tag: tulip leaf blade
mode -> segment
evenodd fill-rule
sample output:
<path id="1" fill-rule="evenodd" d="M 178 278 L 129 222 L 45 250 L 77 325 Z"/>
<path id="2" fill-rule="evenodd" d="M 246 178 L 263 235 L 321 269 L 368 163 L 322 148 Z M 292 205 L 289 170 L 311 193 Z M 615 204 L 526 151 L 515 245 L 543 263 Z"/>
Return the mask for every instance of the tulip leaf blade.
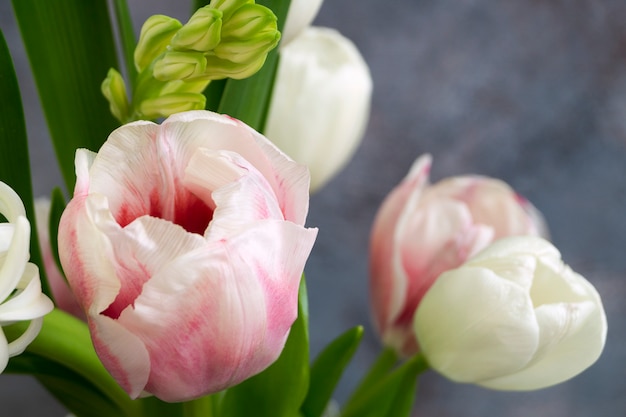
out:
<path id="1" fill-rule="evenodd" d="M 345 332 L 328 345 L 318 356 L 311 366 L 310 383 L 308 394 L 302 407 L 302 412 L 305 417 L 318 417 L 322 415 L 330 400 L 335 387 L 343 373 L 343 371 L 352 358 L 360 343 L 363 335 L 363 326 L 357 326 Z"/>
<path id="2" fill-rule="evenodd" d="M 99 392 L 94 385 L 78 374 L 59 364 L 29 352 L 24 353 L 11 359 L 4 373 L 33 375 L 52 395 L 77 417 L 92 417 L 123 416 L 123 411 Z"/>
<path id="3" fill-rule="evenodd" d="M 309 385 L 309 363 L 308 315 L 306 301 L 306 286 L 303 278 L 301 282 L 298 309 L 298 317 L 292 326 L 285 346 L 279 358 L 269 367 L 264 371 L 227 390 L 220 404 L 220 415 L 232 417 L 292 417 L 298 415 L 307 393 Z"/>
<path id="4" fill-rule="evenodd" d="M 10 53 L 2 32 L 0 30 L 0 110 L 0 162 L 0 179 L 12 188 L 19 196 L 24 204 L 27 217 L 31 223 L 30 261 L 40 266 L 40 275 L 42 291 L 52 299 L 42 262 L 42 256 L 38 240 L 33 197 L 26 128 L 20 92 L 16 75 Z"/>
<path id="5" fill-rule="evenodd" d="M 59 187 L 55 187 L 52 191 L 51 195 L 50 210 L 48 221 L 48 227 L 50 239 L 51 250 L 56 264 L 60 272 L 64 275 L 63 269 L 60 261 L 58 247 L 58 230 L 61 217 L 66 206 L 65 199 L 61 190 Z"/>
<path id="6" fill-rule="evenodd" d="M 12 0 L 13 7 L 33 73 L 62 175 L 68 190 L 72 190 L 75 182 L 74 159 L 76 148 L 84 148 L 97 151 L 110 133 L 118 124 L 109 111 L 109 105 L 99 88 L 111 67 L 117 67 L 117 55 L 110 20 L 107 0 Z"/>
<path id="7" fill-rule="evenodd" d="M 32 354 L 59 365 L 78 375 L 92 384 L 98 392 L 108 399 L 124 412 L 121 416 L 136 416 L 140 406 L 139 402 L 131 400 L 128 395 L 118 384 L 104 367 L 94 349 L 87 324 L 63 311 L 56 308 L 44 317 L 43 324 L 38 336 L 28 346 L 25 352 Z M 28 322 L 19 322 L 12 325 L 3 327 L 7 340 L 14 340 L 24 332 L 29 324 Z"/>
<path id="8" fill-rule="evenodd" d="M 422 355 L 418 354 L 387 375 L 370 389 L 362 391 L 361 395 L 351 398 L 342 413 L 342 417 L 408 417 L 412 406 L 418 375 L 428 369 L 428 365 Z"/>

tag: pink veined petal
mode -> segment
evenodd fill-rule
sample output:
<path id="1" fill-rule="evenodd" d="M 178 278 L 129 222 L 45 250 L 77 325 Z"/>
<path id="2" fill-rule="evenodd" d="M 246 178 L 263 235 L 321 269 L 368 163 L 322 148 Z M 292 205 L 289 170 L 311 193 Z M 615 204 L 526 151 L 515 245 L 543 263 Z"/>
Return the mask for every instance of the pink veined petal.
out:
<path id="1" fill-rule="evenodd" d="M 191 157 L 190 153 L 201 147 L 217 150 L 225 150 L 237 153 L 254 166 L 266 179 L 273 189 L 286 220 L 292 221 L 303 226 L 308 209 L 308 196 L 309 176 L 306 167 L 296 164 L 267 139 L 238 120 L 208 112 L 200 111 L 193 111 L 174 115 L 168 118 L 163 124 L 161 134 L 166 141 L 170 142 L 174 153 L 174 159 L 186 165 Z"/>
<path id="2" fill-rule="evenodd" d="M 370 297 L 374 314 L 375 324 L 380 333 L 384 333 L 402 307 L 401 303 L 408 285 L 405 274 L 396 277 L 396 270 L 393 261 L 396 244 L 395 238 L 398 220 L 402 213 L 409 198 L 418 198 L 427 184 L 431 163 L 431 155 L 424 155 L 417 160 L 406 177 L 386 198 L 375 218 L 370 239 Z"/>
<path id="3" fill-rule="evenodd" d="M 163 268 L 144 286 L 142 294 L 135 300 L 134 307 L 124 311 L 118 321 L 143 340 L 149 352 L 152 365 L 148 391 L 167 401 L 186 400 L 223 389 L 261 371 L 275 360 L 282 349 L 290 327 L 297 315 L 297 296 L 300 276 L 317 232 L 283 221 L 262 221 L 235 237 L 190 252 Z M 172 327 L 187 330 L 171 332 Z"/>
<path id="4" fill-rule="evenodd" d="M 147 216 L 143 216 L 135 220 L 123 229 L 118 229 L 109 234 L 115 260 L 114 267 L 121 286 L 117 296 L 104 312 L 108 317 L 116 318 L 127 308 L 132 305 L 143 289 L 143 285 L 151 279 L 160 270 L 179 257 L 192 250 L 205 245 L 204 239 L 199 235 L 187 232 L 181 227 L 165 220 Z"/>
<path id="5" fill-rule="evenodd" d="M 90 178 L 89 171 L 95 159 L 97 154 L 86 149 L 77 149 L 75 156 L 75 170 L 77 179 L 74 190 L 74 196 L 88 195 L 90 184 Z"/>
<path id="6" fill-rule="evenodd" d="M 89 326 L 95 349 L 104 366 L 125 391 L 134 399 L 138 397 L 146 387 L 150 371 L 150 360 L 149 353 L 140 339 L 115 320 L 102 315 L 89 316 Z"/>
<path id="7" fill-rule="evenodd" d="M 120 227 L 112 217 L 108 208 L 108 202 L 104 196 L 92 194 L 88 196 L 78 196 L 73 198 L 67 206 L 60 220 L 58 241 L 60 260 L 72 289 L 87 315 L 97 315 L 108 307 L 114 300 L 120 290 L 120 282 L 115 273 L 113 248 L 107 233 Z"/>

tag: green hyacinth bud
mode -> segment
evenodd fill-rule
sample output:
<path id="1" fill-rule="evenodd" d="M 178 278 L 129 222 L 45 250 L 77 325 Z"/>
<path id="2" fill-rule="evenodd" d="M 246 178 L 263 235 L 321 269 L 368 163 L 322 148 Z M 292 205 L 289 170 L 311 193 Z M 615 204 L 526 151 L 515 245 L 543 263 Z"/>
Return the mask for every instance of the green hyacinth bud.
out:
<path id="1" fill-rule="evenodd" d="M 277 45 L 280 39 L 280 33 L 277 28 L 277 18 L 271 10 L 263 6 L 255 4 L 246 4 L 235 11 L 229 20 L 224 22 L 222 29 L 222 41 L 214 50 L 215 56 L 237 63 L 256 62 L 260 57 L 265 55 Z"/>
<path id="2" fill-rule="evenodd" d="M 219 44 L 222 27 L 222 11 L 206 6 L 196 11 L 190 19 L 176 34 L 171 41 L 171 46 L 176 50 L 206 52 L 212 50 L 215 46 Z"/>
<path id="3" fill-rule="evenodd" d="M 139 72 L 146 68 L 160 55 L 165 52 L 170 42 L 182 26 L 178 20 L 162 15 L 154 15 L 147 19 L 142 27 L 139 40 L 134 53 L 135 66 Z"/>
<path id="4" fill-rule="evenodd" d="M 223 13 L 223 20 L 225 21 L 229 19 L 236 10 L 243 6 L 247 4 L 254 4 L 254 0 L 211 0 L 210 7 L 219 10 Z"/>
<path id="5" fill-rule="evenodd" d="M 102 93 L 109 103 L 110 110 L 114 117 L 124 124 L 126 122 L 129 114 L 129 104 L 124 80 L 119 72 L 112 68 L 108 72 L 107 76 L 101 85 L 101 89 Z"/>
<path id="6" fill-rule="evenodd" d="M 155 119 L 161 117 L 166 117 L 176 113 L 192 110 L 199 110 L 204 109 L 206 102 L 206 98 L 203 94 L 193 93 L 173 93 L 152 98 L 142 101 L 139 107 L 140 112 L 142 117 L 149 119 Z"/>
<path id="7" fill-rule="evenodd" d="M 206 69 L 207 61 L 203 54 L 198 52 L 183 52 L 173 51 L 165 53 L 163 57 L 156 61 L 153 70 L 153 74 L 156 79 L 160 81 L 183 80 L 193 78 L 203 74 Z"/>

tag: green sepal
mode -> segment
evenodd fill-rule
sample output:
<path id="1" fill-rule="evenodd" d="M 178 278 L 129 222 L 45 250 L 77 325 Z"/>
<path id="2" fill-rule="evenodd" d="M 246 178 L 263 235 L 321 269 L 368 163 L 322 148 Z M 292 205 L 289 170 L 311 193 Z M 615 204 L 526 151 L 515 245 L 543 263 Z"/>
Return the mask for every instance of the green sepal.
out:
<path id="1" fill-rule="evenodd" d="M 290 333 L 282 353 L 276 362 L 264 371 L 234 387 L 227 390 L 221 402 L 219 415 L 231 417 L 292 417 L 297 416 L 308 391 L 309 383 L 309 349 L 308 326 L 308 307 L 305 282 L 303 277 L 300 288 L 299 296 L 298 317 L 292 326 Z"/>
<path id="2" fill-rule="evenodd" d="M 353 397 L 342 412 L 342 417 L 409 417 L 415 394 L 417 379 L 418 375 L 428 369 L 428 365 L 423 356 L 418 354 L 397 368 L 367 390 L 363 391 L 361 395 Z"/>
<path id="3" fill-rule="evenodd" d="M 0 179 L 12 188 L 20 197 L 25 207 L 27 217 L 31 226 L 30 251 L 30 261 L 38 265 L 42 288 L 45 294 L 52 298 L 43 265 L 41 251 L 38 240 L 30 168 L 26 129 L 19 88 L 12 60 L 2 32 L 0 30 L 0 110 L 0 162 Z"/>
<path id="4" fill-rule="evenodd" d="M 345 332 L 328 345 L 317 357 L 311 366 L 309 390 L 301 411 L 305 417 L 318 417 L 322 415 L 326 408 L 332 396 L 335 387 L 342 375 L 345 368 L 351 360 L 359 345 L 363 335 L 363 326 L 357 326 Z"/>
<path id="5" fill-rule="evenodd" d="M 73 190 L 75 181 L 74 160 L 76 148 L 85 148 L 96 152 L 118 124 L 110 113 L 106 99 L 101 95 L 100 86 L 110 68 L 118 68 L 116 50 L 110 20 L 107 0 L 12 0 L 13 6 L 35 79 L 61 171 L 68 190 Z"/>

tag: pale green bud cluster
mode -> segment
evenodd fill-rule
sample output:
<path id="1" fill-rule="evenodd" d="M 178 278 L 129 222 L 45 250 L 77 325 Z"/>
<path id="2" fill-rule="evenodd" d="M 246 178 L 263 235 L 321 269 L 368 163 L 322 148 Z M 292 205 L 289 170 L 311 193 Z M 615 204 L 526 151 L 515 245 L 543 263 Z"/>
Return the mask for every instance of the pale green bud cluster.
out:
<path id="1" fill-rule="evenodd" d="M 196 11 L 186 24 L 181 24 L 178 20 L 162 15 L 152 16 L 144 23 L 134 55 L 135 66 L 139 73 L 133 89 L 132 103 L 128 100 L 123 79 L 117 71 L 111 70 L 102 85 L 102 92 L 110 103 L 111 113 L 123 123 L 144 118 L 166 117 L 176 112 L 204 108 L 206 100 L 202 93 L 210 81 L 225 78 L 241 79 L 251 76 L 262 67 L 268 54 L 278 43 L 280 39 L 276 17 L 271 10 L 250 0 L 212 0 L 210 4 Z"/>

